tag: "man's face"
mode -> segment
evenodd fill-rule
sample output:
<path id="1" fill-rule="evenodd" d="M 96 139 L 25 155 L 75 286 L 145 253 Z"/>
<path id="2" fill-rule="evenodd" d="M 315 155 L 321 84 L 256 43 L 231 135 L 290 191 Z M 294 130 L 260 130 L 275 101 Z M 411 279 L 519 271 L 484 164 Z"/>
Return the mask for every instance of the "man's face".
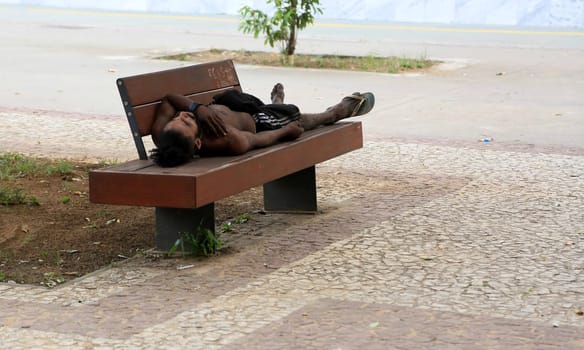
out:
<path id="1" fill-rule="evenodd" d="M 186 137 L 193 140 L 195 147 L 200 148 L 201 146 L 201 139 L 197 136 L 199 133 L 199 129 L 197 124 L 192 113 L 184 111 L 181 111 L 176 114 L 174 118 L 165 125 L 164 130 L 173 130 L 182 134 Z"/>

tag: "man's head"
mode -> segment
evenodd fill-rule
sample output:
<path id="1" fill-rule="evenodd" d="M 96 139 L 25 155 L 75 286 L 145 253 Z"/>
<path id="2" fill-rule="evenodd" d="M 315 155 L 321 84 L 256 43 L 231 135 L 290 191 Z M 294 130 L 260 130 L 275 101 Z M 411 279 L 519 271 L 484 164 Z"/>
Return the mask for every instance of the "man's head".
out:
<path id="1" fill-rule="evenodd" d="M 181 111 L 176 114 L 174 118 L 165 125 L 158 139 L 158 148 L 151 151 L 151 157 L 159 166 L 166 167 L 171 167 L 180 165 L 189 161 L 194 155 L 196 150 L 200 149 L 202 144 L 201 139 L 201 129 L 198 121 L 192 113 Z"/>

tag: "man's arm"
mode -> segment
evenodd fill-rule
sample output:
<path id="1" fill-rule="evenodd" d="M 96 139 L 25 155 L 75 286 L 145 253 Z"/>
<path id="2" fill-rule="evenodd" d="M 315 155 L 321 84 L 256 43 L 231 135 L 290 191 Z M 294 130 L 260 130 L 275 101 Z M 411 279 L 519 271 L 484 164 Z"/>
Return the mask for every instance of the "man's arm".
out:
<path id="1" fill-rule="evenodd" d="M 173 118 L 177 111 L 175 107 L 169 101 L 168 96 L 165 96 L 162 100 L 162 102 L 158 108 L 156 114 L 155 119 L 151 131 L 151 135 L 154 142 L 157 147 L 158 145 L 158 140 L 161 133 L 165 125 Z"/>
<path id="2" fill-rule="evenodd" d="M 227 134 L 227 130 L 224 121 L 219 117 L 215 111 L 205 105 L 199 104 L 182 95 L 174 94 L 168 94 L 162 99 L 162 103 L 158 108 L 151 132 L 154 143 L 158 146 L 158 138 L 164 127 L 179 111 L 188 111 L 193 113 L 201 123 L 201 127 L 209 134 L 215 136 L 223 136 Z"/>
<path id="3" fill-rule="evenodd" d="M 189 111 L 195 115 L 201 123 L 201 125 L 205 132 L 213 136 L 222 136 L 227 134 L 225 123 L 218 115 L 215 111 L 202 104 L 197 103 L 184 96 L 176 94 L 170 94 L 166 96 L 167 101 L 174 107 L 176 111 Z"/>
<path id="4" fill-rule="evenodd" d="M 177 111 L 189 111 L 190 107 L 193 102 L 193 101 L 186 97 L 182 95 L 174 94 L 169 94 L 165 96 L 165 98 L 176 110 Z"/>

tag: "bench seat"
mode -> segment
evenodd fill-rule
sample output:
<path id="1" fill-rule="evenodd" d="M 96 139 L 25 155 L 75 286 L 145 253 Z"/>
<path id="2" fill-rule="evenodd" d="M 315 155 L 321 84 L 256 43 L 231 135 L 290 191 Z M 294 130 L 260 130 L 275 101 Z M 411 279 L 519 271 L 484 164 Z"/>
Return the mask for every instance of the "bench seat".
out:
<path id="1" fill-rule="evenodd" d="M 305 132 L 300 138 L 294 141 L 281 143 L 267 148 L 253 150 L 241 156 L 200 158 L 184 165 L 172 168 L 162 168 L 156 165 L 150 160 L 136 160 L 126 163 L 96 170 L 89 172 L 90 198 L 92 203 L 179 208 L 197 208 L 254 187 L 261 185 L 302 170 L 345 153 L 362 147 L 361 122 L 342 122 L 337 124 Z"/>

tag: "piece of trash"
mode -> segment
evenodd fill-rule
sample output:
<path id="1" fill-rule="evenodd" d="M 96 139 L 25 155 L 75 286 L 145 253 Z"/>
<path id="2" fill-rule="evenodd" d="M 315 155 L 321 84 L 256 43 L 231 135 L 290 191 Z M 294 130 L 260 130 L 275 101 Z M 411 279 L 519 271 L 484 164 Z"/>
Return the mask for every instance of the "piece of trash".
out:
<path id="1" fill-rule="evenodd" d="M 116 256 L 119 258 L 125 259 L 129 259 L 129 257 L 119 254 Z"/>
<path id="2" fill-rule="evenodd" d="M 182 266 L 177 266 L 177 270 L 182 270 L 189 269 L 194 267 L 194 265 L 180 265 Z"/>
<path id="3" fill-rule="evenodd" d="M 120 223 L 120 220 L 116 218 L 112 218 L 114 219 L 111 219 L 105 222 L 107 223 L 104 224 L 109 225 L 116 223 Z"/>
<path id="4" fill-rule="evenodd" d="M 102 243 L 100 241 L 96 241 L 96 242 L 91 243 L 95 245 L 99 245 Z"/>
<path id="5" fill-rule="evenodd" d="M 506 72 L 502 71 L 504 72 L 500 72 L 496 73 L 496 76 L 502 76 L 506 74 Z"/>
<path id="6" fill-rule="evenodd" d="M 377 322 L 373 322 L 369 324 L 369 327 L 372 328 L 376 328 L 378 327 L 380 323 L 376 321 Z"/>
<path id="7" fill-rule="evenodd" d="M 58 273 L 54 272 L 48 272 L 43 274 L 44 278 L 44 280 L 40 282 L 41 285 L 45 285 L 47 287 L 52 288 L 59 284 L 63 283 L 65 282 L 65 278 L 59 275 Z"/>
<path id="8" fill-rule="evenodd" d="M 91 219 L 89 218 L 87 216 L 84 220 L 88 222 L 91 222 Z"/>
<path id="9" fill-rule="evenodd" d="M 552 327 L 556 328 L 559 327 L 559 322 L 557 321 L 553 321 L 552 323 Z"/>
<path id="10" fill-rule="evenodd" d="M 483 138 L 482 138 L 478 141 L 480 142 L 489 143 L 487 142 L 492 142 L 494 139 L 491 137 L 485 137 Z"/>
<path id="11" fill-rule="evenodd" d="M 61 252 L 67 253 L 70 254 L 79 253 L 79 250 L 75 249 L 69 249 L 65 250 L 61 250 Z"/>
<path id="12" fill-rule="evenodd" d="M 118 71 L 118 70 L 114 68 L 110 68 L 109 70 L 108 68 L 108 72 L 115 73 Z"/>
<path id="13" fill-rule="evenodd" d="M 575 314 L 579 316 L 584 316 L 584 311 L 582 310 L 577 310 L 576 309 Z"/>

